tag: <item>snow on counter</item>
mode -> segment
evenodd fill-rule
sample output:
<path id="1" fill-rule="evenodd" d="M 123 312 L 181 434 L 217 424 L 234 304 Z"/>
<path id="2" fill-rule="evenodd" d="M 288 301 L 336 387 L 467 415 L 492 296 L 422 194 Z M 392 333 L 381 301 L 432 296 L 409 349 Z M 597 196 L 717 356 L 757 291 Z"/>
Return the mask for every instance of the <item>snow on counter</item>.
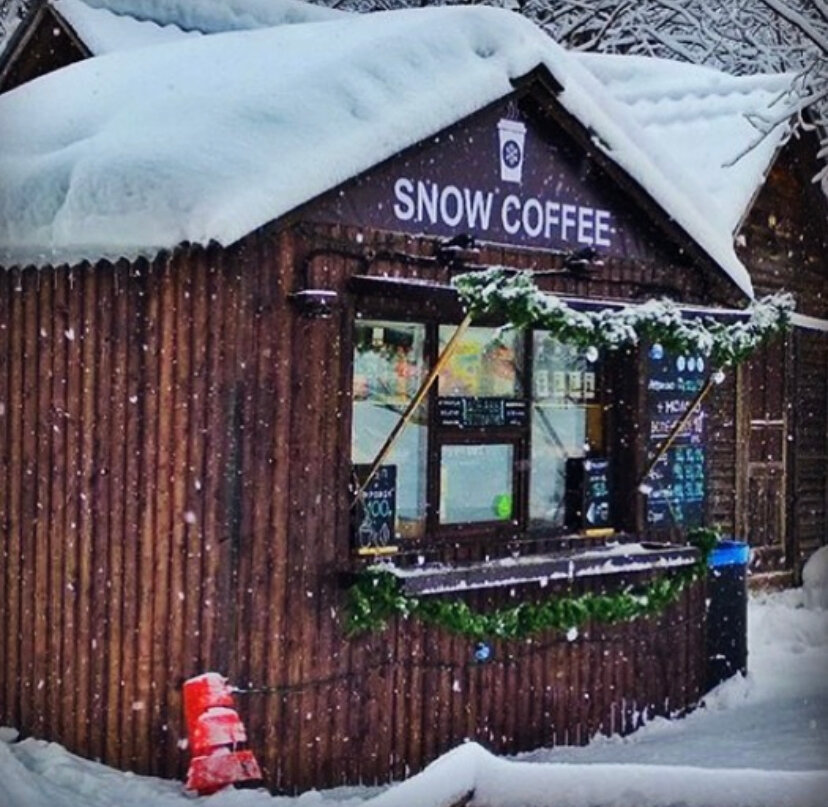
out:
<path id="1" fill-rule="evenodd" d="M 689 171 L 660 156 L 659 146 L 586 68 L 527 19 L 502 9 L 452 7 L 340 16 L 334 21 L 217 34 L 85 60 L 0 96 L 0 259 L 4 264 L 69 262 L 87 259 L 148 256 L 182 242 L 231 244 L 251 231 L 511 92 L 511 81 L 544 64 L 563 85 L 562 104 L 595 134 L 595 143 L 642 185 L 747 295 L 753 293 L 748 274 L 734 253 L 730 229 L 709 212 L 709 198 Z M 159 0 L 151 6 L 156 22 L 188 25 L 179 15 L 191 6 L 174 0 Z M 111 10 L 133 8 L 127 0 L 105 0 Z M 242 7 L 259 7 L 254 0 L 243 0 Z M 214 4 L 225 11 L 233 1 Z"/>
<path id="2" fill-rule="evenodd" d="M 639 543 L 615 543 L 602 548 L 578 550 L 547 555 L 531 555 L 493 559 L 489 561 L 454 565 L 436 563 L 407 567 L 400 567 L 389 561 L 377 563 L 374 568 L 388 572 L 405 582 L 405 590 L 410 594 L 424 595 L 535 583 L 545 586 L 552 582 L 604 575 L 618 575 L 658 569 L 662 570 L 692 566 L 697 561 L 696 551 L 689 547 L 644 545 Z"/>

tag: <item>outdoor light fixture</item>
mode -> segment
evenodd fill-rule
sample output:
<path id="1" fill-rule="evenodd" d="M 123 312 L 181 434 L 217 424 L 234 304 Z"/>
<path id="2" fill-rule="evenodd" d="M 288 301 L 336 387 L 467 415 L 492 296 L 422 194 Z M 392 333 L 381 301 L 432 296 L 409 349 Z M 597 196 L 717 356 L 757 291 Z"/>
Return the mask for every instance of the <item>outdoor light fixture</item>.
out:
<path id="1" fill-rule="evenodd" d="M 297 308 L 300 315 L 304 317 L 317 319 L 331 317 L 338 297 L 337 291 L 318 289 L 307 289 L 289 295 L 289 298 Z"/>
<path id="2" fill-rule="evenodd" d="M 435 250 L 435 257 L 438 263 L 442 266 L 449 266 L 455 264 L 465 256 L 465 253 L 474 252 L 476 255 L 477 247 L 476 240 L 474 236 L 468 233 L 461 233 L 449 239 L 439 242 Z"/>
<path id="3" fill-rule="evenodd" d="M 589 269 L 596 269 L 602 265 L 602 261 L 599 260 L 599 252 L 593 247 L 589 246 L 574 251 L 568 254 L 564 260 L 564 267 L 571 271 L 581 271 Z"/>

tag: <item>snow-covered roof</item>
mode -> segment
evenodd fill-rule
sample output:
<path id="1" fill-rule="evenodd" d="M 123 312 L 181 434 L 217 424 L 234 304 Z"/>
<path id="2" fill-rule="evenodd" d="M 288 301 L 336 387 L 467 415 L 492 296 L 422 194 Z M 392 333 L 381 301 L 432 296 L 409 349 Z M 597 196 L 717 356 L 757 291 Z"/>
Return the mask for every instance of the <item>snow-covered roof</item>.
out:
<path id="1" fill-rule="evenodd" d="M 688 166 L 677 165 L 647 130 L 643 131 L 626 104 L 615 102 L 593 74 L 528 20 L 509 11 L 480 7 L 448 7 L 343 16 L 334 21 L 194 37 L 145 50 L 116 52 L 68 67 L 0 96 L 0 262 L 41 264 L 90 258 L 147 255 L 184 241 L 229 243 L 513 91 L 511 81 L 543 64 L 564 87 L 559 99 L 566 109 L 596 134 L 595 144 L 626 170 L 747 295 L 753 293 L 748 275 L 734 252 L 730 226 L 709 212 L 709 196 Z"/>
<path id="2" fill-rule="evenodd" d="M 50 0 L 50 4 L 68 23 L 94 56 L 167 42 L 192 36 L 332 20 L 342 17 L 347 13 L 295 0 Z"/>
<path id="3" fill-rule="evenodd" d="M 93 55 L 97 55 L 180 40 L 185 37 L 202 35 L 199 31 L 186 31 L 172 23 L 160 24 L 151 20 L 139 20 L 134 17 L 116 14 L 105 8 L 96 8 L 82 0 L 52 0 L 51 5 L 67 22 Z"/>
<path id="4" fill-rule="evenodd" d="M 146 44 L 154 44 L 161 38 L 166 40 L 182 36 L 184 32 L 206 34 L 324 21 L 340 18 L 347 13 L 298 0 L 49 0 L 72 26 L 95 55 Z"/>
<path id="5" fill-rule="evenodd" d="M 589 53 L 577 57 L 603 84 L 616 101 L 623 103 L 637 124 L 654 140 L 665 155 L 691 172 L 732 231 L 736 230 L 747 211 L 755 193 L 762 185 L 776 152 L 787 133 L 787 126 L 778 126 L 763 137 L 764 128 L 750 121 L 779 119 L 790 116 L 792 99 L 788 93 L 794 76 L 785 74 L 764 74 L 737 77 L 706 67 L 663 59 Z"/>
<path id="6" fill-rule="evenodd" d="M 688 167 L 734 232 L 762 184 L 787 129 L 779 125 L 767 137 L 750 119 L 784 117 L 791 99 L 786 93 L 794 76 L 783 74 L 735 77 L 710 68 L 665 59 L 588 53 L 573 54 L 596 76 L 615 99 L 624 104 L 640 127 L 651 135 L 668 158 Z M 335 19 L 345 13 L 295 0 L 64 0 L 50 0 L 95 55 L 164 42 L 188 36 Z"/>

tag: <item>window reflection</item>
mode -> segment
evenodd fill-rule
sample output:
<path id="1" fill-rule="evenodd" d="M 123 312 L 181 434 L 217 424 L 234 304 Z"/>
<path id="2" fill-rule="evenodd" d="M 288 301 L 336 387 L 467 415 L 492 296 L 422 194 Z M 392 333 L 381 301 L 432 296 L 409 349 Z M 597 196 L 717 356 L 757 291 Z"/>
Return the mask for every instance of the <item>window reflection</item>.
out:
<path id="1" fill-rule="evenodd" d="M 353 374 L 352 463 L 367 464 L 372 462 L 421 383 L 426 371 L 425 350 L 425 328 L 422 324 L 363 320 L 356 323 Z M 396 533 L 403 538 L 423 535 L 425 530 L 427 409 L 424 403 L 415 412 L 407 427 L 403 430 L 383 464 L 396 466 L 397 492 L 397 514 Z"/>
<path id="2" fill-rule="evenodd" d="M 537 331 L 533 335 L 533 371 L 531 425 L 530 519 L 560 527 L 564 524 L 565 467 L 567 458 L 584 456 L 591 451 L 600 451 L 603 443 L 600 406 L 598 400 L 596 365 L 587 360 L 582 349 L 559 343 L 545 332 Z"/>
<path id="3" fill-rule="evenodd" d="M 496 328 L 471 327 L 463 335 L 439 376 L 439 395 L 444 396 L 463 396 L 474 397 L 491 396 L 512 398 L 522 395 L 519 370 L 522 366 L 521 335 L 513 329 L 500 334 Z M 441 326 L 439 330 L 440 351 L 442 351 L 455 332 L 457 326 Z"/>
<path id="4" fill-rule="evenodd" d="M 444 523 L 482 522 L 509 520 L 513 517 L 513 446 L 508 444 L 487 444 L 483 445 L 443 445 L 441 452 L 440 520 Z"/>

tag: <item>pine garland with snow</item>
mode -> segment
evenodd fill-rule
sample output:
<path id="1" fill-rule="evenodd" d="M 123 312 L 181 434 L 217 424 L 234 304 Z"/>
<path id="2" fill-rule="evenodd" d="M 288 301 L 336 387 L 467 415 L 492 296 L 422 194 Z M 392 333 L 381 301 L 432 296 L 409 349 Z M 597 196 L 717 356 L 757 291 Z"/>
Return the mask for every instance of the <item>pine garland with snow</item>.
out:
<path id="1" fill-rule="evenodd" d="M 598 623 L 611 624 L 659 614 L 668 606 L 677 600 L 686 587 L 706 574 L 709 556 L 720 536 L 719 531 L 711 528 L 696 528 L 687 537 L 699 550 L 699 558 L 692 567 L 671 575 L 664 575 L 635 591 L 631 586 L 611 594 L 588 592 L 582 595 L 553 598 L 540 602 L 524 602 L 487 612 L 476 611 L 460 598 L 416 597 L 405 594 L 398 578 L 391 572 L 381 567 L 373 567 L 362 571 L 348 591 L 346 630 L 350 636 L 384 629 L 392 617 L 416 618 L 455 634 L 478 640 L 505 639 L 525 639 L 550 630 L 568 633 L 591 620 Z"/>
<path id="2" fill-rule="evenodd" d="M 738 364 L 750 356 L 754 350 L 774 335 L 788 330 L 795 303 L 791 294 L 777 293 L 752 302 L 746 310 L 749 318 L 726 324 L 708 316 L 685 316 L 677 304 L 668 300 L 651 300 L 640 304 L 596 311 L 577 311 L 557 296 L 540 291 L 530 274 L 503 267 L 493 267 L 488 269 L 459 275 L 452 281 L 462 301 L 473 317 L 495 316 L 518 328 L 531 326 L 550 331 L 553 338 L 585 348 L 592 347 L 613 350 L 633 346 L 644 340 L 660 343 L 668 352 L 699 354 L 710 358 L 717 369 Z"/>

